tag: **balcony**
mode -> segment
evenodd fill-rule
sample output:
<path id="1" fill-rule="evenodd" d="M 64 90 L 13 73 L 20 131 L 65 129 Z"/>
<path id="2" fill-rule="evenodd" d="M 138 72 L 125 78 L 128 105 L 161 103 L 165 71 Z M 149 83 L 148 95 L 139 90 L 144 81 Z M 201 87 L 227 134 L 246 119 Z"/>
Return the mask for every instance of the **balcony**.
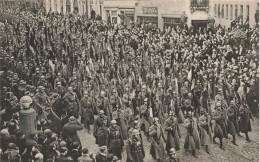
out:
<path id="1" fill-rule="evenodd" d="M 190 4 L 191 12 L 195 12 L 197 10 L 201 11 L 205 11 L 208 12 L 209 8 L 209 0 L 191 0 L 191 6 Z"/>

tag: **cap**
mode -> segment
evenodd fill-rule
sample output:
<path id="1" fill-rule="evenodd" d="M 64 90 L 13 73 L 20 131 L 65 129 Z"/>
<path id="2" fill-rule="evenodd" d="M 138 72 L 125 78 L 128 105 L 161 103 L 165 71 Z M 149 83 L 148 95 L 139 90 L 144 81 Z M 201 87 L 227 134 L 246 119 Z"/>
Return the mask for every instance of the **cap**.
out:
<path id="1" fill-rule="evenodd" d="M 173 148 L 172 147 L 169 151 L 169 154 L 176 154 L 177 153 L 175 149 Z"/>
<path id="2" fill-rule="evenodd" d="M 116 124 L 118 122 L 116 120 L 112 120 L 111 123 L 112 124 Z"/>
<path id="3" fill-rule="evenodd" d="M 156 117 L 154 117 L 154 122 L 158 121 L 160 120 Z"/>
<path id="4" fill-rule="evenodd" d="M 53 132 L 49 129 L 45 129 L 47 130 L 44 130 L 44 134 L 47 135 Z"/>
<path id="5" fill-rule="evenodd" d="M 29 106 L 32 102 L 32 98 L 29 96 L 23 96 L 20 100 L 20 104 L 24 107 L 28 108 Z"/>
<path id="6" fill-rule="evenodd" d="M 39 86 L 38 89 L 40 90 L 44 90 L 46 89 L 42 86 Z"/>
<path id="7" fill-rule="evenodd" d="M 105 152 L 103 151 L 107 150 L 107 146 L 101 146 L 100 149 L 101 152 Z"/>
<path id="8" fill-rule="evenodd" d="M 101 110 L 99 112 L 100 116 L 102 114 L 104 114 L 104 112 L 105 111 Z"/>
<path id="9" fill-rule="evenodd" d="M 132 135 L 139 135 L 140 133 L 138 129 L 134 129 L 132 132 Z"/>
<path id="10" fill-rule="evenodd" d="M 1 135 L 8 135 L 9 133 L 7 129 L 3 129 L 2 131 L 1 129 Z"/>
<path id="11" fill-rule="evenodd" d="M 9 149 L 16 149 L 18 147 L 13 143 L 9 143 L 8 146 Z"/>
<path id="12" fill-rule="evenodd" d="M 216 106 L 221 106 L 221 102 L 217 102 Z"/>
<path id="13" fill-rule="evenodd" d="M 69 121 L 75 121 L 76 120 L 74 116 L 71 116 L 69 119 Z"/>

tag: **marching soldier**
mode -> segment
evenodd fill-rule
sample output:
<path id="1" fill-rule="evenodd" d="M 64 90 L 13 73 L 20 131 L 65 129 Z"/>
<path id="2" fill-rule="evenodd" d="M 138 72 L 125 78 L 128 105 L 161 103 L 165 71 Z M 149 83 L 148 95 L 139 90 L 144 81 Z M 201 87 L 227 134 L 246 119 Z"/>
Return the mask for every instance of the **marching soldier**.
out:
<path id="1" fill-rule="evenodd" d="M 169 156 L 166 160 L 166 162 L 180 162 L 180 160 L 177 156 L 177 153 L 175 149 L 173 148 L 172 147 L 169 151 Z"/>
<path id="2" fill-rule="evenodd" d="M 70 144 L 72 144 L 74 142 L 78 142 L 80 145 L 81 148 L 81 142 L 79 137 L 77 133 L 77 130 L 82 130 L 83 128 L 83 126 L 79 123 L 77 121 L 75 117 L 71 116 L 68 123 L 64 125 L 62 132 L 62 136 L 65 141 Z"/>
<path id="3" fill-rule="evenodd" d="M 113 153 L 113 155 L 118 157 L 120 160 L 122 157 L 122 148 L 124 145 L 124 143 L 121 129 L 117 124 L 116 120 L 112 120 L 111 122 L 111 126 L 108 129 L 107 134 L 108 132 L 107 137 L 107 143 L 108 151 L 111 153 Z"/>
<path id="4" fill-rule="evenodd" d="M 142 138 L 140 136 L 140 131 L 137 129 L 133 129 L 130 137 L 127 141 L 127 148 L 126 146 L 127 154 L 127 162 L 143 162 L 143 158 L 145 157 L 145 152 L 144 150 Z"/>
<path id="5" fill-rule="evenodd" d="M 98 144 L 101 148 L 101 146 L 106 145 L 107 130 L 108 126 L 108 120 L 106 116 L 105 117 L 104 112 L 105 111 L 101 110 L 100 109 L 99 116 L 94 123 L 94 127 L 93 134 L 96 139 L 96 144 Z"/>
<path id="6" fill-rule="evenodd" d="M 186 154 L 188 150 L 191 149 L 192 151 L 193 156 L 197 158 L 196 151 L 197 150 L 199 150 L 201 145 L 198 130 L 198 124 L 197 117 L 196 119 L 192 113 L 193 112 L 189 112 L 189 118 L 187 118 L 184 122 L 185 127 L 187 128 L 187 132 L 184 145 L 184 149 L 186 150 Z"/>
<path id="7" fill-rule="evenodd" d="M 151 146 L 150 153 L 155 160 L 162 161 L 164 159 L 165 153 L 164 146 L 164 142 L 166 141 L 161 124 L 159 124 L 159 120 L 156 116 L 154 119 L 153 125 L 149 128 L 149 134 L 151 141 Z"/>
<path id="8" fill-rule="evenodd" d="M 77 118 L 79 117 L 78 114 L 81 109 L 80 106 L 78 97 L 76 93 L 74 92 L 73 91 L 72 87 L 68 87 L 68 92 L 65 94 L 64 99 L 66 99 L 69 103 L 69 110 L 70 110 L 69 114 Z"/>
<path id="9" fill-rule="evenodd" d="M 169 117 L 170 118 L 166 119 L 165 124 L 165 130 L 167 133 L 166 150 L 169 154 L 169 150 L 172 148 L 176 148 L 174 149 L 178 151 L 180 149 L 180 145 L 179 138 L 181 138 L 178 122 L 177 117 L 176 119 L 173 115 L 173 112 L 170 111 L 169 113 Z"/>
<path id="10" fill-rule="evenodd" d="M 34 106 L 34 108 L 37 114 L 39 120 L 44 119 L 47 117 L 48 113 L 49 112 L 47 112 L 50 107 L 50 100 L 48 96 L 46 95 L 45 91 L 45 87 L 41 86 L 39 86 L 38 91 L 34 97 L 35 108 Z"/>
<path id="11" fill-rule="evenodd" d="M 82 120 L 85 126 L 88 130 L 88 134 L 90 131 L 90 124 L 93 124 L 94 123 L 94 119 L 93 108 L 92 101 L 90 97 L 88 97 L 88 93 L 86 92 L 84 92 L 84 95 L 80 102 L 81 108 L 81 112 L 80 110 L 79 115 L 83 116 L 82 117 Z"/>
<path id="12" fill-rule="evenodd" d="M 58 72 L 57 77 L 54 81 L 54 89 L 56 89 L 58 81 L 59 82 L 61 82 L 61 85 L 65 87 L 67 86 L 66 81 L 61 75 L 61 73 L 59 73 Z"/>
<path id="13" fill-rule="evenodd" d="M 237 111 L 236 108 L 237 110 L 235 103 L 234 99 L 233 101 L 232 99 L 230 102 L 230 105 L 227 110 L 228 120 L 228 130 L 230 134 L 231 134 L 233 138 L 232 142 L 234 145 L 238 145 L 236 143 L 236 136 L 235 136 L 238 131 L 236 130 L 238 129 L 237 126 L 238 122 L 237 124 L 236 111 Z"/>
<path id="14" fill-rule="evenodd" d="M 250 138 L 249 140 L 248 132 L 251 132 L 252 131 L 251 126 L 250 118 L 251 119 L 253 119 L 251 112 L 247 105 L 243 105 L 239 110 L 239 115 L 240 125 L 240 129 L 242 130 L 240 130 L 243 134 L 244 132 L 246 136 L 246 140 L 249 142 L 251 142 Z"/>
<path id="15" fill-rule="evenodd" d="M 210 154 L 209 149 L 209 147 L 211 136 L 212 131 L 210 126 L 211 122 L 210 116 L 204 111 L 201 111 L 201 115 L 202 114 L 199 119 L 200 132 L 201 136 L 201 145 L 206 147 L 206 151 L 209 155 Z"/>
<path id="16" fill-rule="evenodd" d="M 57 82 L 57 85 L 54 91 L 58 93 L 60 95 L 61 95 L 62 98 L 65 94 L 65 90 L 66 92 L 65 87 L 62 86 L 61 82 Z"/>
<path id="17" fill-rule="evenodd" d="M 223 144 L 222 140 L 224 136 L 224 130 L 226 130 L 225 125 L 224 119 L 223 118 L 223 114 L 221 106 L 221 104 L 219 101 L 216 105 L 216 109 L 213 113 L 213 120 L 215 120 L 214 132 L 213 141 L 216 144 L 215 138 L 219 138 L 220 142 L 220 148 L 224 150 Z"/>

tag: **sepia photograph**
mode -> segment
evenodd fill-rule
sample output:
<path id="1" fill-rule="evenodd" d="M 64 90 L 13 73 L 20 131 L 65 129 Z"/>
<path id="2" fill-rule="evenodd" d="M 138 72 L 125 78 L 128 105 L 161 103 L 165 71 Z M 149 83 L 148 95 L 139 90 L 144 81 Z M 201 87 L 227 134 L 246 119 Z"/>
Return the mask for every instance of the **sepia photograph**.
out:
<path id="1" fill-rule="evenodd" d="M 0 162 L 6 162 L 259 162 L 259 0 L 0 0 Z"/>

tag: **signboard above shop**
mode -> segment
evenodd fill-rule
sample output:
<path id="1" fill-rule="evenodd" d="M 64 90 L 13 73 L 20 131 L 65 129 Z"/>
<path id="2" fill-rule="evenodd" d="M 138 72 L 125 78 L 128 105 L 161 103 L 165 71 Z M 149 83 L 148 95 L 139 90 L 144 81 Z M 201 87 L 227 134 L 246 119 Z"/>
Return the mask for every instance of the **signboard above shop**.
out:
<path id="1" fill-rule="evenodd" d="M 158 10 L 157 7 L 143 7 L 143 14 L 158 14 Z"/>

